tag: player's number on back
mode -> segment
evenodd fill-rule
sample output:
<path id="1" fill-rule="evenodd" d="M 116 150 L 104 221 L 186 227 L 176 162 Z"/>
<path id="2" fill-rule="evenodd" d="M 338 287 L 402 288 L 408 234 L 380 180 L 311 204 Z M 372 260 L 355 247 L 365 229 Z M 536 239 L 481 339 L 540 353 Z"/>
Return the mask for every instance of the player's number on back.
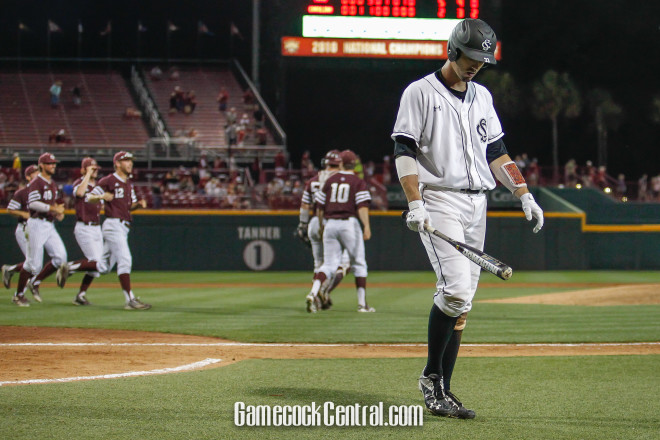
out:
<path id="1" fill-rule="evenodd" d="M 116 188 L 115 187 L 115 191 L 114 198 L 123 198 L 124 196 L 124 189 L 120 187 Z"/>
<path id="2" fill-rule="evenodd" d="M 331 194 L 330 201 L 336 203 L 344 203 L 348 202 L 350 193 L 350 185 L 347 183 L 331 183 Z"/>

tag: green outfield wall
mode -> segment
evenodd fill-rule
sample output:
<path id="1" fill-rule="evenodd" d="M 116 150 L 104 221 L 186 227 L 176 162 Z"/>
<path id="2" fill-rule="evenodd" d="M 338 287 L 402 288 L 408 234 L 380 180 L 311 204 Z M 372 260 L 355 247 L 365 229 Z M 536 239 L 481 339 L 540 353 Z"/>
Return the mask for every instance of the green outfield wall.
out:
<path id="1" fill-rule="evenodd" d="M 182 212 L 148 211 L 134 216 L 134 222 L 129 237 L 135 270 L 312 270 L 311 251 L 293 237 L 298 222 L 297 213 Z M 531 224 L 524 219 L 521 212 L 489 212 L 487 237 L 485 250 L 518 270 L 623 269 L 660 269 L 660 227 L 649 231 L 629 229 L 625 226 L 617 226 L 614 230 L 590 231 L 594 226 L 585 224 L 585 215 L 578 212 L 546 212 L 545 226 L 540 234 L 533 234 Z M 399 212 L 375 213 L 372 217 L 373 238 L 366 243 L 368 265 L 371 270 L 417 270 L 431 267 L 418 236 L 405 227 Z M 0 217 L 0 252 L 2 265 L 24 260 L 14 239 L 15 219 L 3 213 Z M 74 216 L 68 215 L 57 227 L 66 245 L 70 260 L 83 257 L 73 236 Z"/>

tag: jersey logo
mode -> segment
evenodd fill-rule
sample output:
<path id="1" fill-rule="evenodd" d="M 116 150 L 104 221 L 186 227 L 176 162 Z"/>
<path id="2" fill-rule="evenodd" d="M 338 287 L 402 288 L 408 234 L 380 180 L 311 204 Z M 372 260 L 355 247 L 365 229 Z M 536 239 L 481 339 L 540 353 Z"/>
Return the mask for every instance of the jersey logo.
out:
<path id="1" fill-rule="evenodd" d="M 482 118 L 479 122 L 476 128 L 477 133 L 480 137 L 481 142 L 486 143 L 488 138 L 487 135 L 487 125 L 486 120 Z"/>
<path id="2" fill-rule="evenodd" d="M 434 113 L 436 111 L 441 111 L 441 106 L 439 105 L 437 106 L 433 106 Z"/>

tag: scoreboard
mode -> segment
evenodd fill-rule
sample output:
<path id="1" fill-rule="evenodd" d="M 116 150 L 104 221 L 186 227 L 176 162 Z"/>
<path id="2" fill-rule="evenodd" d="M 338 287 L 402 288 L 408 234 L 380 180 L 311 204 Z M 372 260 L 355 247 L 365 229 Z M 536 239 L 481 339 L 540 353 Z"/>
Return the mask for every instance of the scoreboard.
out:
<path id="1" fill-rule="evenodd" d="M 328 15 L 382 17 L 393 17 L 410 18 L 414 17 L 427 18 L 479 18 L 481 0 L 350 0 L 310 0 L 304 11 L 310 15 Z"/>
<path id="2" fill-rule="evenodd" d="M 300 2 L 301 35 L 281 37 L 281 53 L 285 56 L 299 56 L 391 58 L 426 59 L 446 59 L 447 40 L 456 24 L 465 18 L 481 18 L 483 8 L 492 10 L 499 6 L 499 0 L 305 0 Z M 499 61 L 501 54 L 501 46 L 498 40 L 495 56 Z"/>

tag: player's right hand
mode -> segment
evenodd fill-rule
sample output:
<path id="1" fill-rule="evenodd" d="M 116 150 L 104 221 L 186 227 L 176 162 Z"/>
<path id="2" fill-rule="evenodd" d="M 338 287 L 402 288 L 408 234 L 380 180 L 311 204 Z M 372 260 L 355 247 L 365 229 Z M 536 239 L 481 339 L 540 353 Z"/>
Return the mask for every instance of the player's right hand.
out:
<path id="1" fill-rule="evenodd" d="M 424 226 L 425 224 L 431 226 L 431 221 L 429 213 L 426 210 L 421 200 L 415 200 L 409 203 L 409 211 L 406 217 L 406 223 L 409 229 L 416 232 L 422 232 L 425 230 Z"/>

